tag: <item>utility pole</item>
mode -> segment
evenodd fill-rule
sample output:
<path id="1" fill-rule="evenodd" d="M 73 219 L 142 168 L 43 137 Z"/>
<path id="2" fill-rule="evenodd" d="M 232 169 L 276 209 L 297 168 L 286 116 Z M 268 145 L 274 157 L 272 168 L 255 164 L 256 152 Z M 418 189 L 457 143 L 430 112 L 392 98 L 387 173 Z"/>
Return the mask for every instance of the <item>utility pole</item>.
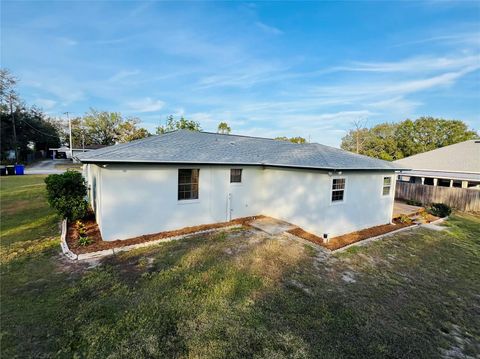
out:
<path id="1" fill-rule="evenodd" d="M 69 123 L 69 134 L 70 152 L 70 157 L 73 158 L 73 148 L 72 131 L 72 127 L 71 120 L 69 116 L 69 112 L 65 112 L 64 114 L 66 115 Z"/>
<path id="2" fill-rule="evenodd" d="M 13 134 L 15 157 L 15 164 L 19 163 L 18 162 L 18 150 L 17 141 L 16 130 L 15 119 L 13 111 L 13 96 L 11 92 L 9 95 L 9 102 L 10 112 L 13 129 Z"/>
<path id="3" fill-rule="evenodd" d="M 85 130 L 83 120 L 83 116 L 81 119 L 81 126 L 82 142 L 82 152 L 85 152 Z"/>

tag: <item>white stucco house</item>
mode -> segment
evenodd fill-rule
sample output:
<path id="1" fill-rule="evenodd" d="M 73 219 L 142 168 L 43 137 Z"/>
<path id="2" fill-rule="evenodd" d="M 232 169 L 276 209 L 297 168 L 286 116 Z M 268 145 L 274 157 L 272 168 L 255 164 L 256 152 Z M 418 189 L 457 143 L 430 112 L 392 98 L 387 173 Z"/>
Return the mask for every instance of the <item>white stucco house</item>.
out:
<path id="1" fill-rule="evenodd" d="M 321 237 L 325 234 L 331 237 L 378 225 L 390 223 L 393 212 L 395 175 L 398 165 L 315 143 L 301 144 L 256 137 L 179 130 L 164 134 L 80 154 L 78 158 L 84 165 L 84 172 L 89 188 L 89 196 L 103 239 L 109 241 L 193 226 L 227 221 L 238 218 L 260 215 L 266 215 L 289 222 Z"/>

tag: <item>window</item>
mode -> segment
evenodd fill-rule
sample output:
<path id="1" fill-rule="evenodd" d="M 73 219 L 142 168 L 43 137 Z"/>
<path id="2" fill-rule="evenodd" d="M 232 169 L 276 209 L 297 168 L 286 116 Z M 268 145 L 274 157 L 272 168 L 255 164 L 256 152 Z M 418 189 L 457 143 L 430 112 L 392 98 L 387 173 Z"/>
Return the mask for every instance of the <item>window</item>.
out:
<path id="1" fill-rule="evenodd" d="M 178 169 L 178 200 L 185 200 L 198 199 L 199 177 L 199 169 Z"/>
<path id="2" fill-rule="evenodd" d="M 241 183 L 242 181 L 242 169 L 231 169 L 230 172 L 230 183 Z"/>
<path id="3" fill-rule="evenodd" d="M 392 178 L 390 177 L 383 177 L 383 195 L 386 196 L 390 195 L 392 180 Z"/>
<path id="4" fill-rule="evenodd" d="M 344 200 L 345 184 L 345 178 L 334 178 L 332 182 L 332 196 L 331 198 L 332 202 L 340 202 Z"/>

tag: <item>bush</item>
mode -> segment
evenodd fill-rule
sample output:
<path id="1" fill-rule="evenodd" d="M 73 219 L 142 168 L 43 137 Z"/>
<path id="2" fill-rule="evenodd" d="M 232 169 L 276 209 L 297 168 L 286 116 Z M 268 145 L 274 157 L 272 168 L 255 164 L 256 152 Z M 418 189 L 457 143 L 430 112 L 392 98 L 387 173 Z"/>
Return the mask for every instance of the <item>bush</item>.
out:
<path id="1" fill-rule="evenodd" d="M 65 173 L 49 175 L 45 180 L 47 192 L 47 199 L 50 206 L 56 210 L 62 217 L 70 220 L 74 220 L 82 218 L 87 214 L 88 208 L 88 204 L 85 198 L 87 194 L 87 188 L 82 175 L 76 171 L 66 171 Z"/>
<path id="2" fill-rule="evenodd" d="M 422 203 L 416 200 L 408 200 L 405 202 L 409 205 L 418 206 L 422 206 Z"/>
<path id="3" fill-rule="evenodd" d="M 427 210 L 429 213 L 437 217 L 445 217 L 451 214 L 452 210 L 451 207 L 445 204 L 441 203 L 433 203 Z"/>
<path id="4" fill-rule="evenodd" d="M 406 215 L 404 214 L 402 214 L 399 218 L 400 223 L 405 224 L 410 224 L 412 223 L 412 219 Z"/>

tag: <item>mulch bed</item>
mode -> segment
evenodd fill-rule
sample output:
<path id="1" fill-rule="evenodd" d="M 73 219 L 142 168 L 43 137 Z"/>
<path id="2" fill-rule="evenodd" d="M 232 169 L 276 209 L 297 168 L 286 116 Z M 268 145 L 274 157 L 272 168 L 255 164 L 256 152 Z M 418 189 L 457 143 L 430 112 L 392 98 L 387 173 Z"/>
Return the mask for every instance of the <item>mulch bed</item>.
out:
<path id="1" fill-rule="evenodd" d="M 77 231 L 75 222 L 68 223 L 66 240 L 69 248 L 73 253 L 78 254 L 88 253 L 127 246 L 177 236 L 190 234 L 201 231 L 215 229 L 235 225 L 239 225 L 248 226 L 248 222 L 265 216 L 261 215 L 241 218 L 226 222 L 188 227 L 177 230 L 168 231 L 145 235 L 123 240 L 105 241 L 102 239 L 101 234 L 93 214 L 89 214 L 86 218 L 82 220 L 86 228 L 86 234 L 93 242 L 85 247 L 78 244 L 79 235 Z"/>
<path id="2" fill-rule="evenodd" d="M 296 236 L 320 245 L 330 250 L 335 250 L 356 242 L 366 239 L 384 234 L 406 227 L 412 226 L 412 223 L 402 223 L 398 221 L 394 221 L 395 224 L 387 224 L 373 227 L 332 238 L 327 242 L 323 243 L 323 239 L 311 233 L 307 232 L 300 228 L 296 228 L 289 231 L 288 232 Z"/>

